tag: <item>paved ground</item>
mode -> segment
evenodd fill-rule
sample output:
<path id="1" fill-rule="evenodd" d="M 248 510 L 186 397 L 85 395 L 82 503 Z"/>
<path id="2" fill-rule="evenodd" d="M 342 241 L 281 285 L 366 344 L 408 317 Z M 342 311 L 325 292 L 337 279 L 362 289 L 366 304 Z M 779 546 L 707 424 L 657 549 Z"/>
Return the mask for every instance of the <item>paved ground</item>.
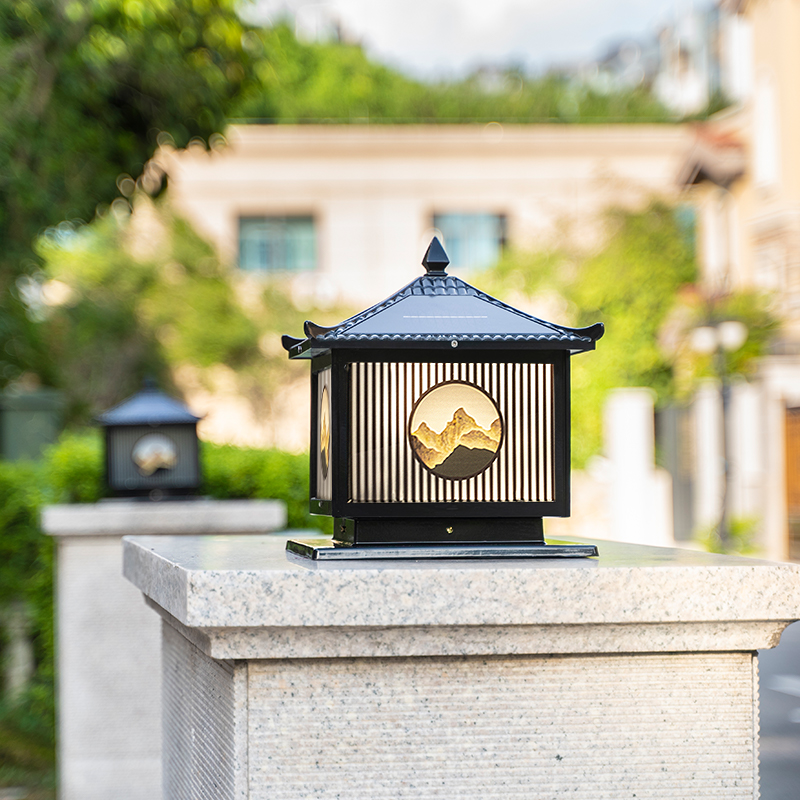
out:
<path id="1" fill-rule="evenodd" d="M 761 760 L 761 800 L 800 800 L 800 621 L 785 630 L 778 648 L 759 652 L 761 722 L 760 756 Z"/>

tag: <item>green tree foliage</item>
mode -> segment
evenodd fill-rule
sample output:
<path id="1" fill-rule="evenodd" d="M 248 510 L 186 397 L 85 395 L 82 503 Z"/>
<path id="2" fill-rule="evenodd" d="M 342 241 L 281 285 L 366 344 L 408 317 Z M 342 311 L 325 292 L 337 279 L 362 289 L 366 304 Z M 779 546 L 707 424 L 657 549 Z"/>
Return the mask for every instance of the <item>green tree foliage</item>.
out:
<path id="1" fill-rule="evenodd" d="M 0 240 L 4 244 L 0 253 L 0 383 L 6 383 L 24 370 L 36 370 L 47 383 L 56 381 L 37 329 L 25 315 L 14 285 L 19 275 L 36 269 L 31 247 L 39 232 L 64 220 L 91 220 L 98 204 L 110 202 L 115 197 L 117 177 L 123 174 L 140 176 L 155 147 L 159 132 L 169 133 L 178 144 L 222 130 L 232 102 L 255 81 L 250 53 L 242 46 L 244 28 L 236 14 L 237 0 L 5 0 L 0 6 Z"/>
<path id="2" fill-rule="evenodd" d="M 159 376 L 163 385 L 169 386 L 169 365 L 189 363 L 203 368 L 219 362 L 237 369 L 258 358 L 258 330 L 239 306 L 227 274 L 211 246 L 195 234 L 191 227 L 163 203 L 155 204 L 142 193 L 135 202 L 139 215 L 109 213 L 78 229 L 63 225 L 49 232 L 40 240 L 38 248 L 47 281 L 43 284 L 41 313 L 45 339 L 54 357 L 58 383 L 67 392 L 73 418 L 84 419 L 135 392 L 147 373 Z"/>
<path id="3" fill-rule="evenodd" d="M 369 60 L 359 46 L 336 42 L 300 43 L 286 23 L 261 31 L 238 18 L 239 0 L 9 0 L 0 6 L 0 242 L 0 387 L 29 371 L 46 384 L 59 386 L 65 372 L 48 349 L 50 341 L 26 309 L 32 284 L 23 276 L 36 276 L 39 261 L 31 246 L 41 232 L 66 220 L 77 226 L 92 219 L 96 208 L 113 200 L 118 190 L 129 197 L 137 184 L 158 192 L 161 178 L 148 162 L 160 137 L 165 136 L 181 147 L 197 136 L 210 141 L 232 116 L 281 122 L 334 121 L 437 122 L 666 120 L 665 112 L 644 89 L 608 95 L 573 86 L 568 80 L 554 76 L 533 80 L 515 70 L 483 72 L 455 84 L 425 85 Z M 97 328 L 107 323 L 113 330 L 131 322 L 130 308 L 97 307 Z M 192 299 L 203 307 L 214 301 L 205 296 Z M 195 332 L 203 339 L 202 322 Z M 131 363 L 126 352 L 120 363 Z M 134 272 L 131 281 L 144 279 Z"/>
<path id="4" fill-rule="evenodd" d="M 478 72 L 461 81 L 428 84 L 416 81 L 368 59 L 360 46 L 338 42 L 302 43 L 297 40 L 288 24 L 283 23 L 246 39 L 249 50 L 259 59 L 256 67 L 259 83 L 250 85 L 232 113 L 237 118 L 283 122 L 384 122 L 407 123 L 432 122 L 555 122 L 667 121 L 672 118 L 645 87 L 605 94 L 576 84 L 566 77 L 553 74 L 535 79 L 514 68 Z"/>
<path id="5" fill-rule="evenodd" d="M 287 384 L 304 379 L 296 364 L 289 362 L 280 341 L 282 333 L 302 330 L 304 319 L 343 319 L 357 310 L 345 307 L 315 309 L 315 295 L 299 293 L 279 278 L 266 283 L 225 267 L 210 244 L 197 235 L 188 223 L 173 212 L 165 198 L 153 201 L 142 192 L 133 198 L 135 213 L 127 213 L 122 203 L 89 224 L 76 227 L 66 223 L 48 230 L 36 246 L 43 266 L 34 288 L 41 333 L 53 357 L 55 378 L 68 398 L 68 420 L 80 424 L 138 390 L 145 375 L 155 376 L 164 389 L 178 394 L 188 373 L 190 385 L 214 392 L 220 377 L 248 402 L 254 419 L 276 424 L 276 407 Z"/>
<path id="6" fill-rule="evenodd" d="M 678 295 L 677 301 L 662 329 L 660 338 L 662 347 L 671 357 L 677 398 L 689 397 L 701 378 L 720 378 L 720 369 L 728 376 L 750 376 L 757 367 L 757 358 L 764 353 L 779 332 L 779 321 L 773 310 L 772 298 L 762 292 L 750 290 L 713 294 L 704 293 L 698 286 L 688 287 Z M 697 328 L 716 325 L 729 319 L 743 323 L 747 331 L 747 340 L 737 350 L 707 354 L 698 353 L 692 343 L 693 333 Z"/>
<path id="7" fill-rule="evenodd" d="M 600 451 L 602 436 L 602 405 L 610 388 L 630 386 L 651 386 L 662 401 L 674 395 L 672 358 L 659 346 L 659 334 L 682 289 L 696 279 L 696 268 L 691 236 L 671 207 L 656 202 L 642 212 L 612 211 L 606 217 L 605 245 L 589 255 L 567 249 L 534 254 L 513 254 L 501 263 L 488 278 L 494 290 L 506 296 L 513 292 L 535 310 L 537 299 L 564 315 L 559 320 L 549 316 L 550 321 L 582 327 L 602 320 L 607 328 L 595 351 L 572 358 L 572 441 L 573 465 L 582 467 L 590 456 Z"/>

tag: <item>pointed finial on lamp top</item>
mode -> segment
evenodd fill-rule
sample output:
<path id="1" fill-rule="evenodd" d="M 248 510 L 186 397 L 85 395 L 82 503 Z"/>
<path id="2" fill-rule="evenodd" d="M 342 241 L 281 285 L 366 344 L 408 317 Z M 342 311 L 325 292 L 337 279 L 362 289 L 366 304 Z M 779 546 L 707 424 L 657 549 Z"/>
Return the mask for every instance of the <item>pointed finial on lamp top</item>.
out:
<path id="1" fill-rule="evenodd" d="M 422 263 L 428 273 L 437 273 L 444 274 L 447 266 L 450 262 L 444 249 L 437 237 L 434 236 L 423 258 Z"/>

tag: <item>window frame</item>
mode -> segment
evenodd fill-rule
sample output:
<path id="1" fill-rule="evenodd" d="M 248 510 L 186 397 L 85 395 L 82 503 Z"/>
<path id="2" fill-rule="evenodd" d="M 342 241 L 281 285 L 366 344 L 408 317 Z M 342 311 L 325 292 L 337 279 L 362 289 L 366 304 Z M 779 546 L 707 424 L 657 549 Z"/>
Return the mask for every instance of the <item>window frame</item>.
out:
<path id="1" fill-rule="evenodd" d="M 448 211 L 436 210 L 430 213 L 430 220 L 432 228 L 441 236 L 443 245 L 450 258 L 452 267 L 463 270 L 478 269 L 484 269 L 491 266 L 501 258 L 506 250 L 508 245 L 509 214 L 503 211 L 483 210 L 454 210 Z M 459 218 L 461 226 L 469 228 L 468 218 L 492 218 L 499 228 L 499 235 L 497 239 L 497 252 L 493 259 L 485 263 L 464 259 L 461 252 L 464 244 L 455 237 L 447 235 L 440 225 L 442 217 Z M 474 246 L 468 243 L 467 248 Z"/>
<path id="2" fill-rule="evenodd" d="M 239 212 L 236 216 L 236 223 L 237 266 L 242 273 L 253 275 L 296 275 L 319 271 L 319 217 L 313 212 L 249 212 Z M 262 241 L 251 235 L 249 239 L 251 246 L 273 247 L 283 251 L 279 266 L 271 266 L 271 260 L 268 256 L 262 259 L 260 255 L 251 263 L 250 258 L 244 258 L 245 248 L 244 226 L 248 223 L 260 223 L 265 226 L 271 223 L 282 226 L 282 235 L 270 241 L 268 234 Z M 303 247 L 303 230 L 299 231 L 301 237 L 293 237 L 287 234 L 294 223 L 307 223 L 310 231 L 310 254 L 296 253 L 291 256 L 286 254 L 293 248 Z"/>

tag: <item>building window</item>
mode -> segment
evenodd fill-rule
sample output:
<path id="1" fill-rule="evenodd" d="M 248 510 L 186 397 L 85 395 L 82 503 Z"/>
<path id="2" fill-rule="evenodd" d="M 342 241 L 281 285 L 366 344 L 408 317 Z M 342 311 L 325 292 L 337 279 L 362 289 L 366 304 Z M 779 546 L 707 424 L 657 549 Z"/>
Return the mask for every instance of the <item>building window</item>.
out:
<path id="1" fill-rule="evenodd" d="M 317 264 L 316 249 L 316 238 L 314 220 L 311 216 L 264 216 L 260 217 L 240 217 L 239 222 L 239 267 L 247 271 L 276 272 L 296 272 L 316 269 Z"/>
<path id="2" fill-rule="evenodd" d="M 454 268 L 483 268 L 491 266 L 500 258 L 506 243 L 506 215 L 484 213 L 448 213 L 433 215 L 433 226 L 441 233 L 444 246 Z"/>

